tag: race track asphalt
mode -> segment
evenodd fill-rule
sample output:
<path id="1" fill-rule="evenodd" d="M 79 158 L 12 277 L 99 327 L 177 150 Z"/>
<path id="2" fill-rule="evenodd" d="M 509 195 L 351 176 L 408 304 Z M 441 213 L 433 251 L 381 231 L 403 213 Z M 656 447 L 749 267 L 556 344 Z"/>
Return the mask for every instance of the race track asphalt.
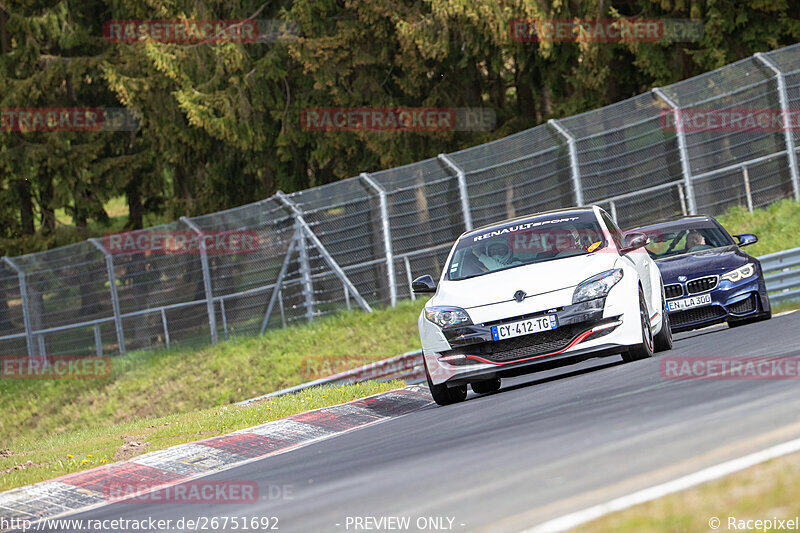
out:
<path id="1" fill-rule="evenodd" d="M 425 517 L 452 517 L 452 531 L 516 531 L 704 468 L 800 436 L 800 393 L 797 380 L 735 380 L 695 381 L 664 379 L 659 372 L 661 356 L 800 356 L 800 312 L 734 329 L 725 326 L 677 335 L 674 350 L 648 360 L 624 364 L 618 356 L 588 361 L 574 366 L 505 381 L 502 391 L 443 408 L 432 406 L 389 421 L 203 478 L 207 480 L 253 480 L 259 483 L 261 498 L 256 504 L 226 505 L 114 504 L 78 514 L 72 518 L 116 518 L 277 517 L 280 532 L 377 531 L 355 527 L 357 517 L 409 517 L 412 531 L 447 530 L 417 527 Z"/>

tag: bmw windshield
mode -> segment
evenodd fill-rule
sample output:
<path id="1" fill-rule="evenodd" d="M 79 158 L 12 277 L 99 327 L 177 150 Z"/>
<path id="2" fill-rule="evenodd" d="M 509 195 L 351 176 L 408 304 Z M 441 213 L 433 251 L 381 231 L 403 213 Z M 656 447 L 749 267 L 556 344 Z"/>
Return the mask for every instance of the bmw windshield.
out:
<path id="1" fill-rule="evenodd" d="M 456 281 L 516 267 L 558 259 L 587 254 L 605 247 L 606 243 L 603 230 L 593 212 L 578 212 L 556 217 L 524 219 L 474 232 L 461 238 L 458 242 L 447 270 L 447 279 Z"/>
<path id="2" fill-rule="evenodd" d="M 666 226 L 655 229 L 648 229 L 646 232 L 650 240 L 646 248 L 653 259 L 661 259 L 682 254 L 691 253 L 733 245 L 735 243 L 725 230 L 712 222 L 707 222 L 688 226 Z"/>

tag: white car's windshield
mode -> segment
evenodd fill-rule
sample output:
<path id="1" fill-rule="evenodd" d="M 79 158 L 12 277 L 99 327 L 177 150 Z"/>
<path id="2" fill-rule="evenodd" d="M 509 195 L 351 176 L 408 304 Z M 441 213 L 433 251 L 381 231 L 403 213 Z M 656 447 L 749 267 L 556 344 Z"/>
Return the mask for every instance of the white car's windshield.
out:
<path id="1" fill-rule="evenodd" d="M 459 280 L 520 266 L 590 253 L 605 247 L 606 243 L 603 232 L 593 212 L 572 213 L 561 216 L 537 217 L 491 228 L 462 237 L 457 244 L 450 263 L 447 268 L 447 280 Z"/>

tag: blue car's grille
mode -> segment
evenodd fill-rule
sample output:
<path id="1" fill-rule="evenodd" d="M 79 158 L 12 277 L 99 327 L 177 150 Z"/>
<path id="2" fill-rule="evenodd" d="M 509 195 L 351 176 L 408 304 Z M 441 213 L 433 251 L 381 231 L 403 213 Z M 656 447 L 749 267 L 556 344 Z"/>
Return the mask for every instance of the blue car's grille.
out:
<path id="1" fill-rule="evenodd" d="M 695 279 L 686 283 L 687 290 L 689 294 L 696 294 L 714 289 L 718 283 L 718 276 L 706 276 L 706 277 Z"/>
<path id="2" fill-rule="evenodd" d="M 679 297 L 683 295 L 683 287 L 679 284 L 670 284 L 664 286 L 665 296 L 667 299 L 671 299 Z"/>
<path id="3" fill-rule="evenodd" d="M 719 318 L 726 316 L 725 310 L 721 307 L 717 305 L 711 305 L 668 314 L 672 326 L 676 327 Z"/>

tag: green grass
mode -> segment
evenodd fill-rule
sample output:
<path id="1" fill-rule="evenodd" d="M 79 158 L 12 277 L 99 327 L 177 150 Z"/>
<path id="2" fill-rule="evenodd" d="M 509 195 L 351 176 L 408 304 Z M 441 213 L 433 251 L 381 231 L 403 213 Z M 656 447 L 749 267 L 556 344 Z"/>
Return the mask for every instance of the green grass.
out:
<path id="1" fill-rule="evenodd" d="M 752 233 L 757 235 L 759 239 L 757 243 L 746 248 L 747 252 L 752 255 L 757 256 L 793 248 L 800 247 L 800 202 L 786 199 L 775 203 L 765 208 L 755 210 L 751 215 L 746 208 L 739 206 L 730 209 L 717 218 L 731 234 Z"/>
<path id="2" fill-rule="evenodd" d="M 720 479 L 612 514 L 575 528 L 583 532 L 615 532 L 624 533 L 713 531 L 708 521 L 714 516 L 722 522 L 719 531 L 732 531 L 728 527 L 728 517 L 733 517 L 737 520 L 793 519 L 800 514 L 800 454 L 795 453 L 747 469 Z"/>
<path id="3" fill-rule="evenodd" d="M 380 309 L 371 314 L 355 311 L 338 313 L 307 324 L 268 332 L 264 336 L 236 339 L 211 346 L 164 351 L 143 351 L 112 358 L 112 376 L 102 379 L 0 379 L 0 404 L 4 407 L 0 420 L 0 448 L 19 448 L 21 443 L 78 432 L 95 431 L 140 420 L 187 413 L 229 404 L 419 348 L 420 344 L 416 322 L 424 301 L 401 301 L 395 309 Z"/>
<path id="4" fill-rule="evenodd" d="M 141 418 L 117 424 L 99 424 L 93 428 L 73 429 L 62 433 L 15 439 L 11 449 L 0 454 L 0 491 L 42 481 L 70 473 L 129 458 L 140 454 L 235 431 L 302 412 L 345 402 L 404 386 L 402 380 L 383 383 L 367 382 L 341 387 L 321 387 L 242 406 L 221 406 L 160 417 Z"/>

